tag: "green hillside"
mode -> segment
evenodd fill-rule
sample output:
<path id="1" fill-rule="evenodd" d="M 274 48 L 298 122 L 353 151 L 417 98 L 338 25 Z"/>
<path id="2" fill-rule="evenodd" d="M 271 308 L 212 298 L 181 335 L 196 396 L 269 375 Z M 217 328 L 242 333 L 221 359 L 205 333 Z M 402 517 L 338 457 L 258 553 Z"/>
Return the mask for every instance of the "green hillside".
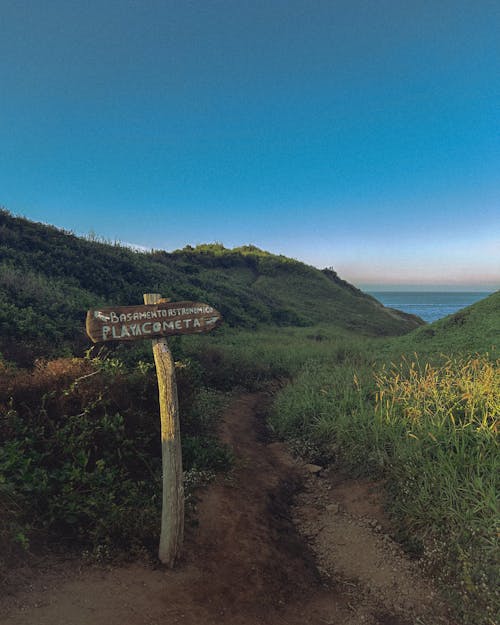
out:
<path id="1" fill-rule="evenodd" d="M 497 291 L 484 299 L 447 317 L 415 330 L 404 337 L 400 337 L 391 341 L 391 345 L 400 348 L 404 351 L 413 351 L 431 353 L 445 352 L 444 353 L 493 351 L 497 348 L 500 336 L 500 291 Z"/>
<path id="2" fill-rule="evenodd" d="M 497 604 L 497 559 L 498 425 L 500 380 L 496 347 L 500 333 L 500 292 L 429 326 L 418 318 L 387 308 L 338 277 L 332 269 L 321 270 L 247 246 L 229 251 L 218 243 L 175 251 L 135 252 L 127 247 L 90 240 L 0 211 L 0 353 L 9 361 L 30 366 L 37 357 L 45 357 L 33 367 L 14 367 L 0 359 L 0 569 L 40 541 L 61 539 L 93 554 L 138 553 L 156 549 L 162 472 L 155 373 L 150 349 L 95 351 L 82 358 L 49 358 L 82 353 L 90 345 L 83 328 L 86 310 L 97 305 L 142 303 L 143 292 L 159 292 L 173 299 L 192 299 L 209 302 L 222 312 L 226 323 L 214 334 L 173 344 L 182 423 L 182 445 L 188 500 L 203 481 L 232 464 L 232 451 L 218 441 L 215 434 L 228 390 L 267 390 L 270 382 L 286 379 L 290 382 L 276 393 L 269 422 L 274 434 L 287 440 L 309 462 L 333 465 L 341 471 L 383 481 L 397 537 L 414 555 L 424 555 L 430 570 L 439 571 L 439 581 L 464 625 L 489 625 Z"/>
<path id="3" fill-rule="evenodd" d="M 82 350 L 88 343 L 84 329 L 85 310 L 95 305 L 142 303 L 143 292 L 158 292 L 173 299 L 191 299 L 210 303 L 221 311 L 227 325 L 248 328 L 269 325 L 305 326 L 326 323 L 344 330 L 374 336 L 404 334 L 423 323 L 419 318 L 386 308 L 374 299 L 339 278 L 333 270 L 320 270 L 283 256 L 277 256 L 249 246 L 229 250 L 218 244 L 189 247 L 170 253 L 164 251 L 136 252 L 126 247 L 80 238 L 69 232 L 14 216 L 5 211 L 0 211 L 0 352 L 9 359 L 28 365 L 34 358 Z"/>

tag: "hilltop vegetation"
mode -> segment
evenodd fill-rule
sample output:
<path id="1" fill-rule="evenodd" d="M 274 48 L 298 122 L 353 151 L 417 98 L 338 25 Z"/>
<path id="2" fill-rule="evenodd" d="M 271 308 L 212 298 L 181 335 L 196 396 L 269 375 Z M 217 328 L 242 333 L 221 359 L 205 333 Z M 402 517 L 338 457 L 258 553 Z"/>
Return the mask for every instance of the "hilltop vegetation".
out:
<path id="1" fill-rule="evenodd" d="M 13 217 L 7 211 L 0 211 L 0 243 L 2 251 L 0 267 L 0 351 L 6 358 L 28 365 L 36 358 L 81 352 L 88 344 L 84 328 L 85 310 L 96 305 L 131 305 L 142 302 L 143 292 L 158 292 L 173 299 L 207 301 L 223 314 L 226 327 L 255 328 L 265 325 L 282 326 L 310 326 L 324 322 L 342 329 L 368 335 L 401 335 L 423 323 L 418 318 L 385 308 L 375 300 L 339 278 L 333 270 L 321 271 L 292 259 L 271 254 L 250 246 L 229 250 L 218 244 L 189 247 L 170 253 L 162 251 L 136 252 L 126 247 L 81 238 L 53 227 Z"/>

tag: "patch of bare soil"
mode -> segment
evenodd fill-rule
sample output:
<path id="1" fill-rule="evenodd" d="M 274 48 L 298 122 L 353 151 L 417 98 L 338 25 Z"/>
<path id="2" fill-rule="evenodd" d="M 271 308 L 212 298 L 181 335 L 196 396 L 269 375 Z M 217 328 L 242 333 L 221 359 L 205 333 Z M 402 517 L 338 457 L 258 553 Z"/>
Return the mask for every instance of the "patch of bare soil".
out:
<path id="1" fill-rule="evenodd" d="M 423 583 L 394 543 L 384 538 L 384 531 L 372 527 L 369 518 L 384 523 L 371 508 L 363 512 L 367 500 L 365 486 L 357 483 L 332 484 L 327 477 L 310 476 L 306 468 L 292 459 L 281 443 L 267 444 L 263 431 L 263 395 L 245 395 L 234 402 L 226 412 L 221 434 L 223 440 L 232 446 L 237 459 L 235 468 L 230 477 L 219 477 L 203 494 L 198 509 L 198 526 L 188 531 L 183 557 L 174 571 L 139 563 L 128 566 L 101 568 L 80 566 L 73 561 L 49 560 L 45 567 L 24 576 L 23 586 L 1 600 L 0 625 L 161 625 L 165 624 L 206 625 L 402 625 L 442 622 L 430 588 Z M 434 614 L 434 621 L 416 621 L 419 614 Z M 305 490 L 297 496 L 291 519 L 291 502 L 305 481 Z"/>
<path id="2" fill-rule="evenodd" d="M 381 485 L 365 480 L 342 479 L 330 469 L 318 471 L 313 467 L 305 468 L 308 474 L 305 478 L 303 491 L 296 499 L 293 511 L 293 521 L 298 530 L 313 550 L 317 564 L 322 576 L 352 595 L 351 605 L 359 623 L 376 623 L 377 615 L 384 614 L 387 623 L 404 622 L 427 624 L 449 623 L 446 607 L 430 582 L 424 578 L 418 561 L 410 559 L 392 537 L 393 529 L 383 509 L 383 491 Z"/>

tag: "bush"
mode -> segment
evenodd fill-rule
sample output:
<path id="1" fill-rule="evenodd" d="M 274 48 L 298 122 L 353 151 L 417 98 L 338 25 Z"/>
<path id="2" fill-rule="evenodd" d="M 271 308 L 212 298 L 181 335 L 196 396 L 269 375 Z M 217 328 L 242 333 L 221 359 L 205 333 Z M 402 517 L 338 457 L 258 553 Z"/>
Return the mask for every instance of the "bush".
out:
<path id="1" fill-rule="evenodd" d="M 3 539 L 13 541 L 27 539 L 34 531 L 95 550 L 100 544 L 108 550 L 118 548 L 128 551 L 135 547 L 156 545 L 159 529 L 161 498 L 161 453 L 156 375 L 150 363 L 141 360 L 132 368 L 109 354 L 107 358 L 67 359 L 39 362 L 33 371 L 18 370 L 4 366 L 0 380 L 0 436 L 3 442 L 0 448 L 0 492 L 9 529 L 4 531 Z M 223 405 L 219 395 L 199 388 L 199 370 L 188 361 L 178 363 L 178 382 L 181 397 L 180 406 L 185 452 L 184 469 L 201 471 L 228 468 L 231 454 L 216 442 L 214 435 L 216 419 Z"/>

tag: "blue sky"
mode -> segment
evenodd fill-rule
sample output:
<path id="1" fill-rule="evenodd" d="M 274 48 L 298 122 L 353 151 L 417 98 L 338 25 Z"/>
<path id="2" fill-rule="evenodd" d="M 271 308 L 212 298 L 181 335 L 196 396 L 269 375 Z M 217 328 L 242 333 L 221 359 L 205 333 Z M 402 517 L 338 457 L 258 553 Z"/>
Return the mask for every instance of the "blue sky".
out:
<path id="1" fill-rule="evenodd" d="M 1 1 L 0 6 L 0 203 L 11 211 L 83 234 L 93 231 L 105 237 L 153 248 L 171 249 L 208 241 L 221 241 L 228 247 L 248 243 L 319 266 L 332 266 L 345 278 L 361 286 L 406 285 L 500 288 L 500 3 L 485 1 L 295 1 L 127 1 Z"/>

